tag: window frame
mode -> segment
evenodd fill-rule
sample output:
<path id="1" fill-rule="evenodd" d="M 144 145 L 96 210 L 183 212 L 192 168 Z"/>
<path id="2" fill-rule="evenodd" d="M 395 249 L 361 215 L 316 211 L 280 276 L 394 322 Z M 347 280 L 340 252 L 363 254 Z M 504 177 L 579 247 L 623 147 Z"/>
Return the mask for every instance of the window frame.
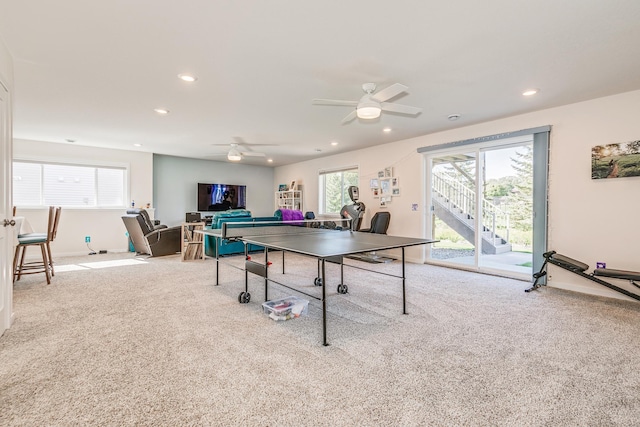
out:
<path id="1" fill-rule="evenodd" d="M 115 209 L 119 210 L 128 208 L 127 202 L 130 198 L 130 165 L 125 163 L 113 162 L 102 162 L 75 160 L 60 159 L 54 160 L 38 158 L 22 157 L 15 157 L 12 162 L 11 184 L 13 188 L 13 179 L 14 175 L 13 166 L 16 163 L 24 163 L 39 164 L 41 172 L 40 179 L 40 204 L 30 205 L 13 204 L 22 209 L 39 209 L 49 207 L 44 202 L 44 177 L 43 170 L 45 165 L 94 168 L 95 178 L 93 189 L 96 204 L 91 206 L 73 205 L 61 205 L 67 209 L 92 210 L 98 209 L 103 210 Z M 123 171 L 122 194 L 122 205 L 110 205 L 102 206 L 98 204 L 99 197 L 98 194 L 98 169 L 114 169 Z"/>
<path id="2" fill-rule="evenodd" d="M 318 173 L 318 192 L 319 196 L 318 205 L 318 209 L 319 215 L 334 217 L 339 217 L 340 213 L 339 211 L 343 206 L 349 202 L 349 200 L 344 200 L 337 212 L 327 212 L 326 178 L 326 176 L 331 174 L 342 173 L 341 182 L 344 191 L 344 172 L 354 172 L 358 175 L 357 179 L 359 187 L 360 175 L 359 165 L 351 165 L 338 168 L 326 169 L 320 170 Z M 340 197 L 345 197 L 343 191 Z"/>

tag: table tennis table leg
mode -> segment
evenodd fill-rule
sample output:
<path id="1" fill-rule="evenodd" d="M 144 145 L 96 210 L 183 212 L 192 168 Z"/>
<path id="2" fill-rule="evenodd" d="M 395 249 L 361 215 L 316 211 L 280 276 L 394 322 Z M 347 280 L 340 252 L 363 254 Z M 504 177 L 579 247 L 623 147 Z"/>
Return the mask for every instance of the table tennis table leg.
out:
<path id="1" fill-rule="evenodd" d="M 244 273 L 245 275 L 245 294 L 248 293 L 248 270 L 245 265 Z M 248 258 L 248 246 L 245 242 L 244 244 L 245 260 L 245 262 Z"/>
<path id="2" fill-rule="evenodd" d="M 245 291 L 241 292 L 238 297 L 238 301 L 243 304 L 249 303 L 251 295 L 248 291 L 248 274 L 250 270 L 250 263 L 248 253 L 248 245 L 244 242 L 245 265 L 244 271 L 245 277 Z"/>
<path id="3" fill-rule="evenodd" d="M 323 258 L 321 261 L 321 271 L 322 293 L 322 306 L 323 328 L 323 345 L 328 347 L 327 336 L 326 310 L 326 291 L 325 268 L 325 261 Z"/>
<path id="4" fill-rule="evenodd" d="M 215 256 L 216 264 L 216 281 L 215 285 L 218 286 L 219 284 L 219 252 L 217 248 L 216 249 L 216 258 Z"/>
<path id="5" fill-rule="evenodd" d="M 407 314 L 406 307 L 406 296 L 405 283 L 406 279 L 405 270 L 405 249 L 403 246 L 401 250 L 402 254 L 402 283 L 403 305 L 403 314 Z"/>
<path id="6" fill-rule="evenodd" d="M 268 294 L 268 268 L 265 268 L 264 280 L 265 292 L 265 301 L 269 301 Z M 268 262 L 268 248 L 265 247 L 265 258 L 264 263 L 265 267 L 268 267 L 269 263 Z"/>

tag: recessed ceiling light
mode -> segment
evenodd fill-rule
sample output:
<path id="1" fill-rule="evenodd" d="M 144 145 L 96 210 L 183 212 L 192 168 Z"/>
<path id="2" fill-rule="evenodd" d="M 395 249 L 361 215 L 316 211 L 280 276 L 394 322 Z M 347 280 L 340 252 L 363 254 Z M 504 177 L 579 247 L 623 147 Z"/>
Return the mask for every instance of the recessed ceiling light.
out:
<path id="1" fill-rule="evenodd" d="M 386 128 L 383 128 L 383 132 L 388 133 L 392 131 L 392 128 L 388 127 L 384 127 Z"/>
<path id="2" fill-rule="evenodd" d="M 142 145 L 143 144 L 137 143 L 132 144 L 136 147 L 141 147 Z"/>
<path id="3" fill-rule="evenodd" d="M 536 89 L 530 89 L 525 91 L 521 94 L 524 96 L 530 96 L 534 95 L 538 93 L 538 90 Z"/>
<path id="4" fill-rule="evenodd" d="M 274 162 L 273 161 L 273 159 L 269 158 L 267 161 L 270 163 Z"/>
<path id="5" fill-rule="evenodd" d="M 339 143 L 335 141 L 332 141 L 331 144 L 333 146 L 337 146 Z"/>
<path id="6" fill-rule="evenodd" d="M 158 108 L 154 109 L 155 112 L 161 115 L 165 115 L 169 114 L 169 110 L 162 108 Z"/>
<path id="7" fill-rule="evenodd" d="M 454 121 L 458 120 L 461 116 L 460 114 L 452 114 L 447 117 L 449 121 Z"/>
<path id="8" fill-rule="evenodd" d="M 195 82 L 197 79 L 197 77 L 187 74 L 179 74 L 178 77 L 182 80 L 186 82 Z"/>

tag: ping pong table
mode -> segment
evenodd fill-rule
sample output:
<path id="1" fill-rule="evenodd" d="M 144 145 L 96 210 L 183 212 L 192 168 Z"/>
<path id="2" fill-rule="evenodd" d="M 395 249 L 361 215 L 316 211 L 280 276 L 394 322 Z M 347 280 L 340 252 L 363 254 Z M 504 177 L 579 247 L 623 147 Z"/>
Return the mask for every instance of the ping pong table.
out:
<path id="1" fill-rule="evenodd" d="M 220 229 L 197 230 L 202 234 L 213 236 L 216 241 L 242 241 L 245 246 L 245 263 L 243 268 L 245 275 L 245 290 L 238 295 L 239 303 L 247 303 L 251 300 L 248 288 L 248 274 L 251 273 L 264 278 L 265 294 L 265 301 L 268 301 L 268 283 L 272 282 L 322 302 L 323 345 L 327 346 L 327 303 L 325 262 L 340 264 L 341 280 L 337 290 L 339 294 L 347 294 L 348 288 L 344 281 L 344 267 L 356 268 L 402 279 L 403 314 L 407 314 L 406 307 L 405 247 L 429 244 L 438 241 L 428 239 L 392 236 L 365 232 L 350 231 L 349 227 L 321 228 L 311 226 L 315 221 L 281 221 L 279 222 L 246 222 L 224 223 Z M 305 292 L 300 289 L 270 279 L 268 274 L 269 260 L 269 251 L 282 251 L 282 273 L 285 273 L 284 253 L 289 252 L 316 258 L 318 262 L 318 275 L 313 283 L 322 288 L 320 297 Z M 400 276 L 343 263 L 343 258 L 350 255 L 401 248 L 402 273 Z M 251 259 L 248 250 L 251 244 L 264 248 L 264 262 L 258 262 Z M 219 285 L 219 266 L 221 261 L 216 250 L 216 285 Z"/>

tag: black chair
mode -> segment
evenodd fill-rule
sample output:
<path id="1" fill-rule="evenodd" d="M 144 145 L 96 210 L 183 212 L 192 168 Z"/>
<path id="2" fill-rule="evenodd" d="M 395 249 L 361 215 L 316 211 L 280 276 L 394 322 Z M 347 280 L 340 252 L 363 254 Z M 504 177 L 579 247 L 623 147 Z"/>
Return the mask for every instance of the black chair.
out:
<path id="1" fill-rule="evenodd" d="M 153 256 L 160 256 L 174 254 L 181 251 L 181 226 L 169 227 L 165 225 L 158 225 L 151 221 L 146 211 L 142 209 L 127 210 L 128 213 L 122 217 L 135 251 L 139 254 L 147 254 Z"/>
<path id="2" fill-rule="evenodd" d="M 127 214 L 140 214 L 143 218 L 149 229 L 156 229 L 169 228 L 165 225 L 161 225 L 159 220 L 151 220 L 148 212 L 144 209 L 137 208 L 127 209 Z"/>
<path id="3" fill-rule="evenodd" d="M 358 230 L 361 232 L 367 232 L 379 234 L 386 234 L 390 221 L 390 216 L 391 216 L 389 212 L 384 211 L 375 213 L 371 220 L 370 227 L 371 228 L 363 229 Z"/>

